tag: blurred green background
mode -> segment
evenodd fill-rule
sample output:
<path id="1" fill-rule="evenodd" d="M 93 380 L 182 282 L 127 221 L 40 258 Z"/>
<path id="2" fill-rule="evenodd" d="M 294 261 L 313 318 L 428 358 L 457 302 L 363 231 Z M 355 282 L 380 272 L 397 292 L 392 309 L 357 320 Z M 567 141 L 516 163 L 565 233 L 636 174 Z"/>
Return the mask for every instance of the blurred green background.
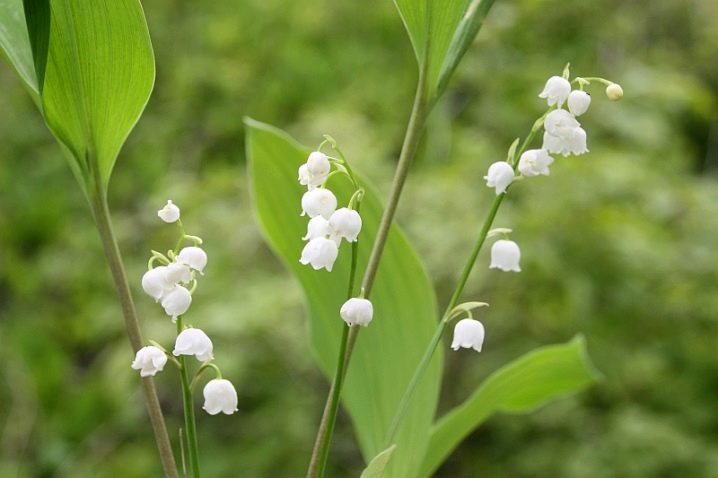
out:
<path id="1" fill-rule="evenodd" d="M 526 417 L 496 416 L 468 438 L 436 475 L 443 477 L 718 477 L 718 174 L 718 3 L 711 1 L 498 1 L 432 118 L 397 216 L 428 265 L 442 303 L 446 301 L 493 194 L 481 180 L 489 163 L 503 158 L 510 141 L 527 131 L 544 106 L 537 96 L 545 80 L 571 61 L 574 75 L 607 77 L 624 85 L 626 99 L 614 105 L 596 87 L 592 108 L 582 119 L 592 153 L 557 161 L 549 178 L 536 178 L 516 189 L 500 212 L 496 226 L 512 228 L 523 252 L 522 274 L 488 271 L 483 253 L 465 296 L 492 303 L 482 317 L 488 331 L 484 352 L 448 354 L 440 413 L 463 400 L 490 371 L 538 345 L 564 341 L 581 331 L 605 380 L 579 395 L 558 401 Z M 354 165 L 386 194 L 402 139 L 416 80 L 413 52 L 391 1 L 216 0 L 207 2 L 156 0 L 144 4 L 156 53 L 157 83 L 147 110 L 117 162 L 109 198 L 146 335 L 170 346 L 174 329 L 155 302 L 138 291 L 150 249 L 168 248 L 177 231 L 157 221 L 156 211 L 169 197 L 181 206 L 188 232 L 203 236 L 211 260 L 189 313 L 214 338 L 217 361 L 238 389 L 240 412 L 230 417 L 198 414 L 202 462 L 207 477 L 303 477 L 327 385 L 310 358 L 301 291 L 266 246 L 253 219 L 246 177 L 242 117 L 246 115 L 283 127 L 310 146 L 328 132 L 337 139 Z M 85 199 L 31 101 L 6 64 L 0 70 L 0 477 L 147 477 L 161 474 L 116 296 Z M 357 476 L 362 465 L 346 415 L 340 417 L 328 477 Z M 174 442 L 182 417 L 178 380 L 170 367 L 156 378 Z"/>

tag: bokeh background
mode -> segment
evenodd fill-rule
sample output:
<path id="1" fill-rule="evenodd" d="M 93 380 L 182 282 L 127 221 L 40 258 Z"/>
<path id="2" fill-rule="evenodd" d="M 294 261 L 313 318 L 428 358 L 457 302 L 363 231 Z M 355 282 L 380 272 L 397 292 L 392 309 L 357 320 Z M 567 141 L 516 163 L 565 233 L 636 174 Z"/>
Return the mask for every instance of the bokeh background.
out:
<path id="1" fill-rule="evenodd" d="M 397 216 L 426 262 L 442 303 L 446 301 L 492 196 L 481 180 L 489 163 L 502 158 L 515 136 L 524 135 L 544 106 L 537 96 L 545 80 L 570 61 L 576 75 L 606 77 L 622 83 L 627 97 L 611 104 L 596 87 L 593 106 L 581 120 L 589 135 L 590 155 L 557 160 L 550 175 L 515 188 L 495 224 L 511 228 L 524 253 L 520 275 L 489 271 L 484 253 L 465 295 L 493 304 L 484 318 L 488 333 L 484 352 L 448 354 L 440 413 L 465 398 L 488 373 L 535 346 L 563 341 L 583 332 L 603 381 L 577 396 L 562 399 L 528 416 L 497 415 L 468 438 L 436 476 L 444 477 L 718 477 L 718 56 L 718 3 L 712 0 L 498 1 L 432 118 Z M 228 418 L 198 414 L 203 467 L 207 477 L 303 477 L 327 385 L 310 356 L 301 291 L 263 241 L 252 215 L 246 175 L 242 118 L 245 114 L 286 129 L 311 147 L 327 132 L 338 140 L 352 162 L 386 194 L 409 112 L 416 76 L 413 52 L 390 0 L 353 1 L 217 0 L 206 2 L 155 0 L 144 4 L 156 52 L 157 84 L 147 110 L 117 162 L 110 193 L 111 207 L 146 335 L 169 345 L 174 329 L 153 301 L 138 291 L 149 250 L 167 248 L 177 231 L 157 221 L 156 210 L 170 197 L 181 206 L 189 231 L 203 237 L 211 261 L 191 309 L 192 318 L 214 337 L 217 361 L 239 390 L 240 412 Z M 0 477 L 152 477 L 160 472 L 115 294 L 85 199 L 31 101 L 5 64 L 0 74 Z M 341 415 L 328 477 L 356 477 L 362 465 L 346 415 Z M 182 416 L 177 378 L 170 367 L 156 378 L 174 441 Z"/>

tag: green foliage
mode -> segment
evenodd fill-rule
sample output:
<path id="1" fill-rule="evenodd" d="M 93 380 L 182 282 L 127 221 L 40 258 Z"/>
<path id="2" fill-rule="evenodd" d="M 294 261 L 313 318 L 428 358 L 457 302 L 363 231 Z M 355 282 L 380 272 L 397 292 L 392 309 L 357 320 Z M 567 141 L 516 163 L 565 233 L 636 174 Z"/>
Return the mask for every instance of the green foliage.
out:
<path id="1" fill-rule="evenodd" d="M 344 389 L 344 399 L 353 421 L 364 456 L 368 461 L 383 450 L 386 433 L 404 391 L 436 325 L 437 315 L 434 292 L 420 261 L 400 230 L 394 227 L 390 233 L 372 297 L 375 317 L 370 327 L 362 331 L 357 342 Z M 280 131 L 252 120 L 247 120 L 248 133 L 247 150 L 254 199 L 258 218 L 270 243 L 301 283 L 307 298 L 313 350 L 324 372 L 330 377 L 334 375 L 343 322 L 337 313 L 347 297 L 347 285 L 350 267 L 350 255 L 345 245 L 331 273 L 314 270 L 298 262 L 304 243 L 300 240 L 306 231 L 307 218 L 298 215 L 303 189 L 296 180 L 296 172 L 310 152 Z M 397 447 L 387 476 L 413 476 L 417 470 L 427 444 L 438 397 L 442 353 L 438 353 L 430 365 L 396 438 Z M 381 219 L 382 207 L 369 186 L 361 204 L 362 230 L 359 243 L 358 266 L 359 275 L 366 268 L 371 245 Z M 328 184 L 341 204 L 346 204 L 353 191 L 350 182 L 342 176 Z"/>
<path id="2" fill-rule="evenodd" d="M 32 49 L 24 14 L 23 0 L 7 0 L 0 3 L 0 50 L 8 62 L 13 67 L 35 101 L 39 103 L 39 86 L 35 70 Z"/>
<path id="3" fill-rule="evenodd" d="M 437 98 L 444 91 L 451 76 L 474 39 L 495 0 L 394 0 L 409 34 L 420 69 L 426 76 L 426 94 L 431 98 Z"/>
<path id="4" fill-rule="evenodd" d="M 83 186 L 88 189 L 97 168 L 98 180 L 105 189 L 119 151 L 145 107 L 154 84 L 154 61 L 151 44 L 142 8 L 138 0 L 121 0 L 109 2 L 88 2 L 80 0 L 34 0 L 26 2 L 27 11 L 25 31 L 19 2 L 11 1 L 6 30 L 13 33 L 12 37 L 2 40 L 8 58 L 31 90 L 40 94 L 42 113 L 49 128 L 69 154 L 72 168 Z M 32 52 L 32 63 L 28 61 L 28 46 Z"/>
<path id="5" fill-rule="evenodd" d="M 359 478 L 381 478 L 384 476 L 386 468 L 392 455 L 396 448 L 396 445 L 391 445 L 390 447 L 380 453 L 370 461 L 367 467 L 363 471 Z"/>
<path id="6" fill-rule="evenodd" d="M 554 398 L 583 389 L 592 382 L 594 378 L 585 347 L 585 341 L 581 336 L 566 344 L 547 346 L 535 350 L 506 365 L 489 376 L 476 391 L 462 404 L 449 412 L 435 425 L 421 471 L 420 476 L 431 476 L 439 466 L 466 435 L 481 424 L 494 412 L 526 413 L 531 411 Z"/>

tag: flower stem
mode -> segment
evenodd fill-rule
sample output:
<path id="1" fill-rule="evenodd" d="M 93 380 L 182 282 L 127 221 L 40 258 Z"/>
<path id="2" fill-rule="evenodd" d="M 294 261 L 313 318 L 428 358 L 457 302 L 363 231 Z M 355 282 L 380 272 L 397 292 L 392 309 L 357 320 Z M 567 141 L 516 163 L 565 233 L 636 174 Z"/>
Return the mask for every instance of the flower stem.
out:
<path id="1" fill-rule="evenodd" d="M 120 301 L 127 331 L 132 348 L 135 352 L 143 346 L 143 342 L 138 319 L 120 252 L 111 222 L 106 194 L 97 170 L 91 183 L 92 187 L 88 189 L 88 197 L 91 208 Z M 170 442 L 153 379 L 148 377 L 142 379 L 143 390 L 147 409 L 164 472 L 166 478 L 177 478 L 178 474 Z M 93 160 L 88 163 L 93 164 Z"/>
<path id="2" fill-rule="evenodd" d="M 183 401 L 183 406 L 185 426 L 185 433 L 187 444 L 189 466 L 192 471 L 193 478 L 200 478 L 198 444 L 192 394 L 192 390 L 187 369 L 187 355 L 180 355 L 179 360 L 181 366 L 180 373 Z M 177 317 L 177 333 L 182 332 L 182 317 Z"/>
<path id="3" fill-rule="evenodd" d="M 342 328 L 342 335 L 334 380 L 332 382 L 321 420 L 307 474 L 308 477 L 323 476 L 325 469 L 337 414 L 340 401 L 340 394 L 343 384 L 345 364 L 345 353 L 350 327 L 344 324 Z M 353 293 L 356 274 L 358 255 L 358 240 L 352 243 L 351 267 L 348 286 L 347 299 L 353 297 Z M 357 212 L 361 203 L 357 203 Z"/>
<path id="4" fill-rule="evenodd" d="M 368 299 L 376 276 L 384 248 L 408 172 L 416 152 L 426 120 L 434 100 L 428 98 L 425 87 L 425 71 L 420 72 L 415 99 L 387 204 L 382 217 L 362 282 L 363 297 Z M 360 328 L 356 326 L 344 327 L 337 364 L 337 370 L 324 411 L 306 478 L 315 478 L 323 476 L 330 443 L 340 399 L 344 379 L 346 375 L 354 346 Z M 353 295 L 350 287 L 350 297 Z"/>
<path id="5" fill-rule="evenodd" d="M 473 249 L 465 264 L 457 285 L 431 340 L 424 353 L 401 400 L 386 437 L 384 449 L 390 446 L 405 414 L 418 384 L 430 362 L 437 347 L 452 318 L 451 313 L 457 305 L 480 252 L 490 231 L 499 208 L 507 193 L 503 193 L 496 196 L 485 219 Z M 515 171 L 517 167 L 517 159 L 526 150 L 537 133 L 541 128 L 544 115 L 535 122 L 530 132 L 511 161 Z"/>

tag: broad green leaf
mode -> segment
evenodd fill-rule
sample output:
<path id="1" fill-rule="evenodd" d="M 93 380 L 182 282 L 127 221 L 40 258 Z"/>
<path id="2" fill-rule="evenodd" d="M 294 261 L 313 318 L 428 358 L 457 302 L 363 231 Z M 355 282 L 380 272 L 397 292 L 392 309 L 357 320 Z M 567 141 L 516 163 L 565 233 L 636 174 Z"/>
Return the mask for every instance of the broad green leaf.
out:
<path id="1" fill-rule="evenodd" d="M 15 70 L 35 101 L 39 105 L 39 88 L 33 58 L 32 50 L 25 17 L 25 13 L 22 0 L 2 0 L 0 4 L 0 50 L 8 62 Z"/>
<path id="2" fill-rule="evenodd" d="M 492 374 L 465 402 L 448 413 L 438 421 L 432 432 L 430 444 L 419 477 L 429 477 L 460 442 L 465 437 L 493 413 L 499 411 L 514 413 L 523 413 L 528 412 L 555 398 L 583 389 L 598 377 L 588 358 L 583 337 L 578 336 L 568 343 L 542 347 L 531 352 L 510 363 Z"/>
<path id="3" fill-rule="evenodd" d="M 383 478 L 385 473 L 386 468 L 393 453 L 396 448 L 396 445 L 392 445 L 374 458 L 363 471 L 359 478 Z"/>
<path id="4" fill-rule="evenodd" d="M 97 167 L 97 175 L 105 188 L 119 150 L 140 116 L 149 98 L 154 82 L 154 59 L 150 40 L 142 8 L 138 0 L 27 0 L 28 33 L 31 40 L 41 96 L 43 113 L 49 128 L 75 160 L 74 169 L 86 182 L 93 179 L 93 168 Z"/>
<path id="5" fill-rule="evenodd" d="M 434 292 L 420 261 L 400 230 L 392 227 L 371 297 L 375 310 L 373 322 L 359 333 L 344 389 L 344 403 L 352 419 L 363 455 L 368 461 L 385 449 L 384 439 L 404 390 L 435 329 L 437 313 Z M 297 183 L 297 170 L 311 152 L 279 130 L 253 120 L 247 120 L 248 139 L 247 144 L 255 209 L 268 241 L 299 281 L 306 295 L 312 347 L 321 369 L 330 377 L 334 374 L 343 323 L 339 316 L 339 309 L 346 299 L 351 253 L 347 243 L 343 243 L 332 273 L 300 265 L 299 259 L 304 243 L 301 238 L 306 232 L 308 218 L 300 216 L 302 195 L 306 189 Z M 395 440 L 397 447 L 385 476 L 404 477 L 416 475 L 426 447 L 438 397 L 442 354 L 438 353 L 427 371 Z M 381 204 L 370 187 L 360 205 L 363 225 L 359 240 L 358 270 L 360 275 L 365 268 L 382 212 Z M 340 204 L 346 204 L 352 192 L 349 182 L 342 176 L 335 176 L 327 186 L 337 195 Z"/>
<path id="6" fill-rule="evenodd" d="M 421 70 L 425 71 L 428 95 L 433 98 L 438 97 L 443 92 L 450 77 L 477 34 L 486 15 L 493 4 L 495 0 L 394 0 L 408 32 Z"/>

